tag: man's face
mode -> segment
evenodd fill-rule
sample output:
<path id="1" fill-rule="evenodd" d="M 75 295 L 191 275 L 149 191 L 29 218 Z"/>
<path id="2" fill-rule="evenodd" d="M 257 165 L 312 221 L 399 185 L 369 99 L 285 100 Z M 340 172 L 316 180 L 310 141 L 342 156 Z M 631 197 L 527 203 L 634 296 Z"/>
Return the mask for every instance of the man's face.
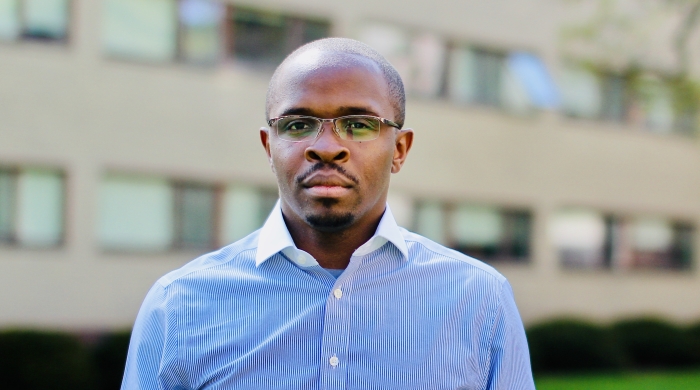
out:
<path id="1" fill-rule="evenodd" d="M 412 133 L 409 129 L 401 131 L 382 123 L 378 139 L 361 142 L 341 139 L 333 130 L 333 123 L 325 122 L 317 138 L 298 142 L 291 142 L 279 138 L 273 129 L 261 129 L 261 138 L 279 185 L 282 209 L 286 217 L 301 220 L 320 231 L 340 231 L 366 218 L 378 218 L 383 213 L 391 172 L 398 172 L 410 147 Z M 278 82 L 268 113 L 270 118 L 286 115 L 306 115 L 324 119 L 350 115 L 369 115 L 395 120 L 395 113 L 390 100 L 388 85 L 376 66 L 367 60 L 348 56 L 346 61 L 334 61 L 330 64 L 318 64 L 311 55 L 287 65 Z"/>

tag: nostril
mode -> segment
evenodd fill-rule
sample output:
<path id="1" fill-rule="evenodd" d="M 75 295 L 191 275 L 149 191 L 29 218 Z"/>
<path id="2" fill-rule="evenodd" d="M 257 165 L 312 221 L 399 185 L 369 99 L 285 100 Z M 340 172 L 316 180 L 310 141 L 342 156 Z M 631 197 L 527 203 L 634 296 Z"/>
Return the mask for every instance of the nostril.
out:
<path id="1" fill-rule="evenodd" d="M 334 160 L 342 160 L 346 159 L 348 154 L 347 151 L 343 150 L 335 156 Z"/>
<path id="2" fill-rule="evenodd" d="M 306 153 L 307 159 L 312 160 L 321 160 L 321 158 L 315 151 L 311 150 L 307 150 Z"/>

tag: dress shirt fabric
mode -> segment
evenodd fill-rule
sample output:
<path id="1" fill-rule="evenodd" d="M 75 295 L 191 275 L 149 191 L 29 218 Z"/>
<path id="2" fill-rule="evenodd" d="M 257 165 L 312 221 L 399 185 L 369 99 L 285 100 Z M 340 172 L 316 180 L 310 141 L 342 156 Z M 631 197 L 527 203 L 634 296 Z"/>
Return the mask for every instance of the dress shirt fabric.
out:
<path id="1" fill-rule="evenodd" d="M 262 228 L 239 241 L 193 261 L 159 279 L 149 291 L 137 317 L 131 339 L 122 390 L 249 389 L 483 389 L 534 390 L 526 338 L 509 283 L 501 274 L 483 263 L 397 226 L 388 205 L 373 238 L 355 251 L 346 270 L 336 279 L 307 253 L 296 248 L 287 229 L 278 204 Z"/>

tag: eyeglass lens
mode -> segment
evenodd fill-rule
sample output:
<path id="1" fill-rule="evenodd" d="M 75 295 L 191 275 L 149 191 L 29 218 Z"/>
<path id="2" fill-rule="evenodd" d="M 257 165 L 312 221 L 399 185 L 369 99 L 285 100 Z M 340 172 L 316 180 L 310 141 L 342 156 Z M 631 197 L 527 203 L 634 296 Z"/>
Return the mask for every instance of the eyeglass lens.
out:
<path id="1" fill-rule="evenodd" d="M 369 116 L 348 116 L 335 119 L 334 124 L 335 131 L 341 139 L 356 141 L 368 141 L 378 138 L 381 121 L 377 118 Z M 295 117 L 283 117 L 278 120 L 276 125 L 278 136 L 283 139 L 291 141 L 302 141 L 316 137 L 322 125 L 322 120 L 312 117 L 297 116 Z"/>

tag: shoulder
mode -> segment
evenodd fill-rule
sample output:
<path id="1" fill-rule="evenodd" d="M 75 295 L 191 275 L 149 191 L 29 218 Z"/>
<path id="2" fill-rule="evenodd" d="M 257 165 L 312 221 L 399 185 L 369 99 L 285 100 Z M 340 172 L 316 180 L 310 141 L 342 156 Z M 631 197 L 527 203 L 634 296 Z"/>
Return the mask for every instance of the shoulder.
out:
<path id="1" fill-rule="evenodd" d="M 401 231 L 409 250 L 409 260 L 413 262 L 445 266 L 458 272 L 464 273 L 470 276 L 484 281 L 493 283 L 499 286 L 507 282 L 506 278 L 500 273 L 492 267 L 479 260 L 466 255 L 462 253 L 446 247 L 420 235 L 401 228 Z"/>
<path id="2" fill-rule="evenodd" d="M 205 279 L 213 271 L 225 269 L 245 268 L 254 267 L 254 260 L 257 247 L 259 230 L 258 230 L 239 240 L 216 251 L 205 254 L 191 261 L 180 268 L 172 271 L 161 277 L 156 283 L 166 290 L 173 285 Z"/>

